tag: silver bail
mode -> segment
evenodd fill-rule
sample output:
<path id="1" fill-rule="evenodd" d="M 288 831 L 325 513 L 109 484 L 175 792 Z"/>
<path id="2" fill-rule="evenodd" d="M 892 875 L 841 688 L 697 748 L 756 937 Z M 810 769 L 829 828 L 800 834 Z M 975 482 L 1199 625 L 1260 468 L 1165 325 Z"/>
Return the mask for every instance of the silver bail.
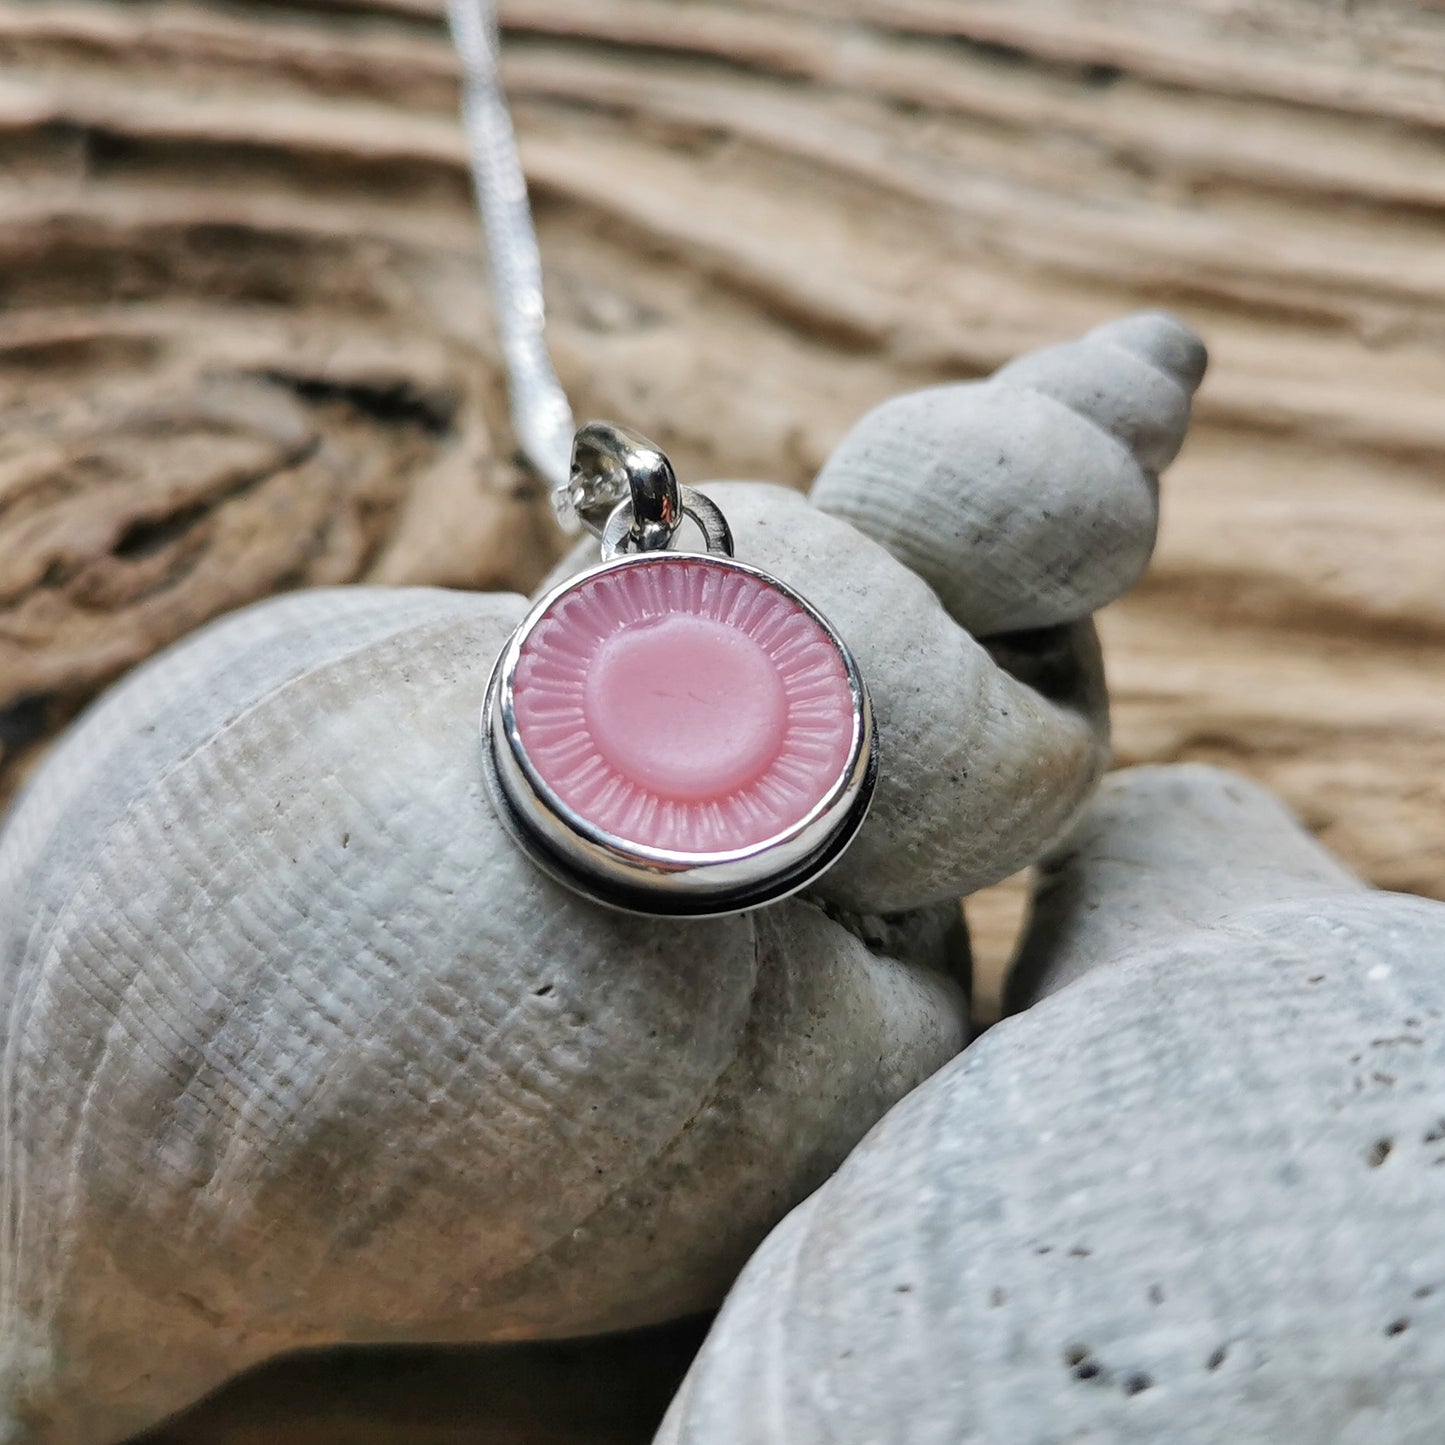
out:
<path id="1" fill-rule="evenodd" d="M 683 516 L 682 498 L 674 469 L 665 454 L 654 443 L 635 431 L 608 422 L 592 421 L 579 428 L 573 440 L 568 500 L 582 524 L 600 538 L 620 504 L 629 504 L 628 551 L 657 551 L 668 548 Z"/>

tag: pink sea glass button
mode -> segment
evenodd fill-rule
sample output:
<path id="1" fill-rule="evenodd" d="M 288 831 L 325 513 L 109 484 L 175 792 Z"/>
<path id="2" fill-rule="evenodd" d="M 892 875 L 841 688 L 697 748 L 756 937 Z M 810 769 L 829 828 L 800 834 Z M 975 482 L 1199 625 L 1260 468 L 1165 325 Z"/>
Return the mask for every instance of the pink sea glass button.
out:
<path id="1" fill-rule="evenodd" d="M 534 625 L 522 645 L 513 680 L 513 709 L 518 739 L 537 777 L 558 800 L 596 827 L 629 843 L 693 855 L 747 849 L 788 832 L 830 795 L 850 766 L 859 725 L 855 698 L 840 651 L 825 627 L 786 593 L 751 571 L 709 558 L 662 556 L 597 572 L 561 594 Z"/>

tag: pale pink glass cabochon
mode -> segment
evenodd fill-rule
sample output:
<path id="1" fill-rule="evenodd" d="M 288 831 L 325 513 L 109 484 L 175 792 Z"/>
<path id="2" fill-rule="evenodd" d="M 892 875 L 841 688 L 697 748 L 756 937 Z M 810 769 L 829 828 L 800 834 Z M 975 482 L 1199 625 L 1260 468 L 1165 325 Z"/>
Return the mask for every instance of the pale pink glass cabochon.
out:
<path id="1" fill-rule="evenodd" d="M 511 682 L 515 734 L 537 778 L 567 808 L 593 826 L 635 846 L 690 854 L 715 854 L 747 849 L 794 829 L 837 789 L 856 758 L 860 706 L 839 646 L 818 619 L 783 590 L 753 571 L 700 556 L 650 557 L 647 565 L 610 567 L 584 577 L 549 604 L 522 642 Z"/>

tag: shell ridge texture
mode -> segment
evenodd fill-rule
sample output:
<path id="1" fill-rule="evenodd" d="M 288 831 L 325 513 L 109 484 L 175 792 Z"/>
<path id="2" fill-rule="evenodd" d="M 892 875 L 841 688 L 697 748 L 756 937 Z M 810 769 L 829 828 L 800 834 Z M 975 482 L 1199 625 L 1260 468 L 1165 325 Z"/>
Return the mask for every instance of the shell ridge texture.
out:
<path id="1" fill-rule="evenodd" d="M 657 1324 L 714 1308 L 767 1232 L 821 1185 L 888 1108 L 952 1060 L 968 1039 L 958 898 L 1038 857 L 1080 813 L 1106 761 L 1102 673 L 1089 615 L 1127 589 L 1153 544 L 1157 516 L 1143 473 L 1181 442 L 1203 349 L 1177 321 L 1138 317 L 1021 363 L 1018 375 L 897 398 L 864 417 L 828 458 L 810 496 L 760 484 L 711 485 L 744 561 L 805 597 L 849 645 L 872 694 L 884 762 L 870 813 L 855 841 L 810 894 L 747 916 L 683 923 L 606 911 L 553 883 L 518 850 L 486 798 L 478 732 L 492 666 L 527 608 L 521 597 L 418 589 L 321 589 L 278 597 L 208 628 L 144 666 L 87 715 L 38 773 L 0 840 L 0 1130 L 0 1415 L 19 1445 L 116 1445 L 271 1354 L 330 1343 L 552 1341 Z M 814 748 L 820 677 L 798 638 L 701 573 L 687 593 L 758 628 L 795 666 L 799 747 Z M 843 1248 L 817 1204 L 818 1236 L 796 1263 L 800 1289 L 821 1256 Z M 815 1428 L 824 1430 L 838 1390 L 822 1376 L 806 1387 Z M 795 1384 L 780 1386 L 768 1419 L 792 1419 Z M 556 582 L 596 560 L 583 548 L 559 565 Z"/>

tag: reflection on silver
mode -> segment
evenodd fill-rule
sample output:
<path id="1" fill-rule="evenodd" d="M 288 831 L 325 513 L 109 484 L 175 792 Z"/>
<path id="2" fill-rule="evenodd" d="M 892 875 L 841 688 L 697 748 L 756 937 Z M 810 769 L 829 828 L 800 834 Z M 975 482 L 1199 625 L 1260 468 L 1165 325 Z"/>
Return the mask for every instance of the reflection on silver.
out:
<path id="1" fill-rule="evenodd" d="M 608 522 L 620 504 L 631 501 L 630 522 L 636 525 L 637 546 L 630 550 L 648 550 L 668 546 L 680 519 L 680 491 L 672 465 L 660 448 L 639 433 L 613 423 L 592 420 L 580 428 L 573 439 L 567 497 L 580 522 L 596 536 L 602 536 Z"/>
<path id="2" fill-rule="evenodd" d="M 568 501 L 584 525 L 601 539 L 604 559 L 672 547 L 685 518 L 698 525 L 707 552 L 733 556 L 733 537 L 720 509 L 707 496 L 692 488 L 679 486 L 670 461 L 656 445 L 638 433 L 610 422 L 591 421 L 579 430 L 573 445 Z"/>

